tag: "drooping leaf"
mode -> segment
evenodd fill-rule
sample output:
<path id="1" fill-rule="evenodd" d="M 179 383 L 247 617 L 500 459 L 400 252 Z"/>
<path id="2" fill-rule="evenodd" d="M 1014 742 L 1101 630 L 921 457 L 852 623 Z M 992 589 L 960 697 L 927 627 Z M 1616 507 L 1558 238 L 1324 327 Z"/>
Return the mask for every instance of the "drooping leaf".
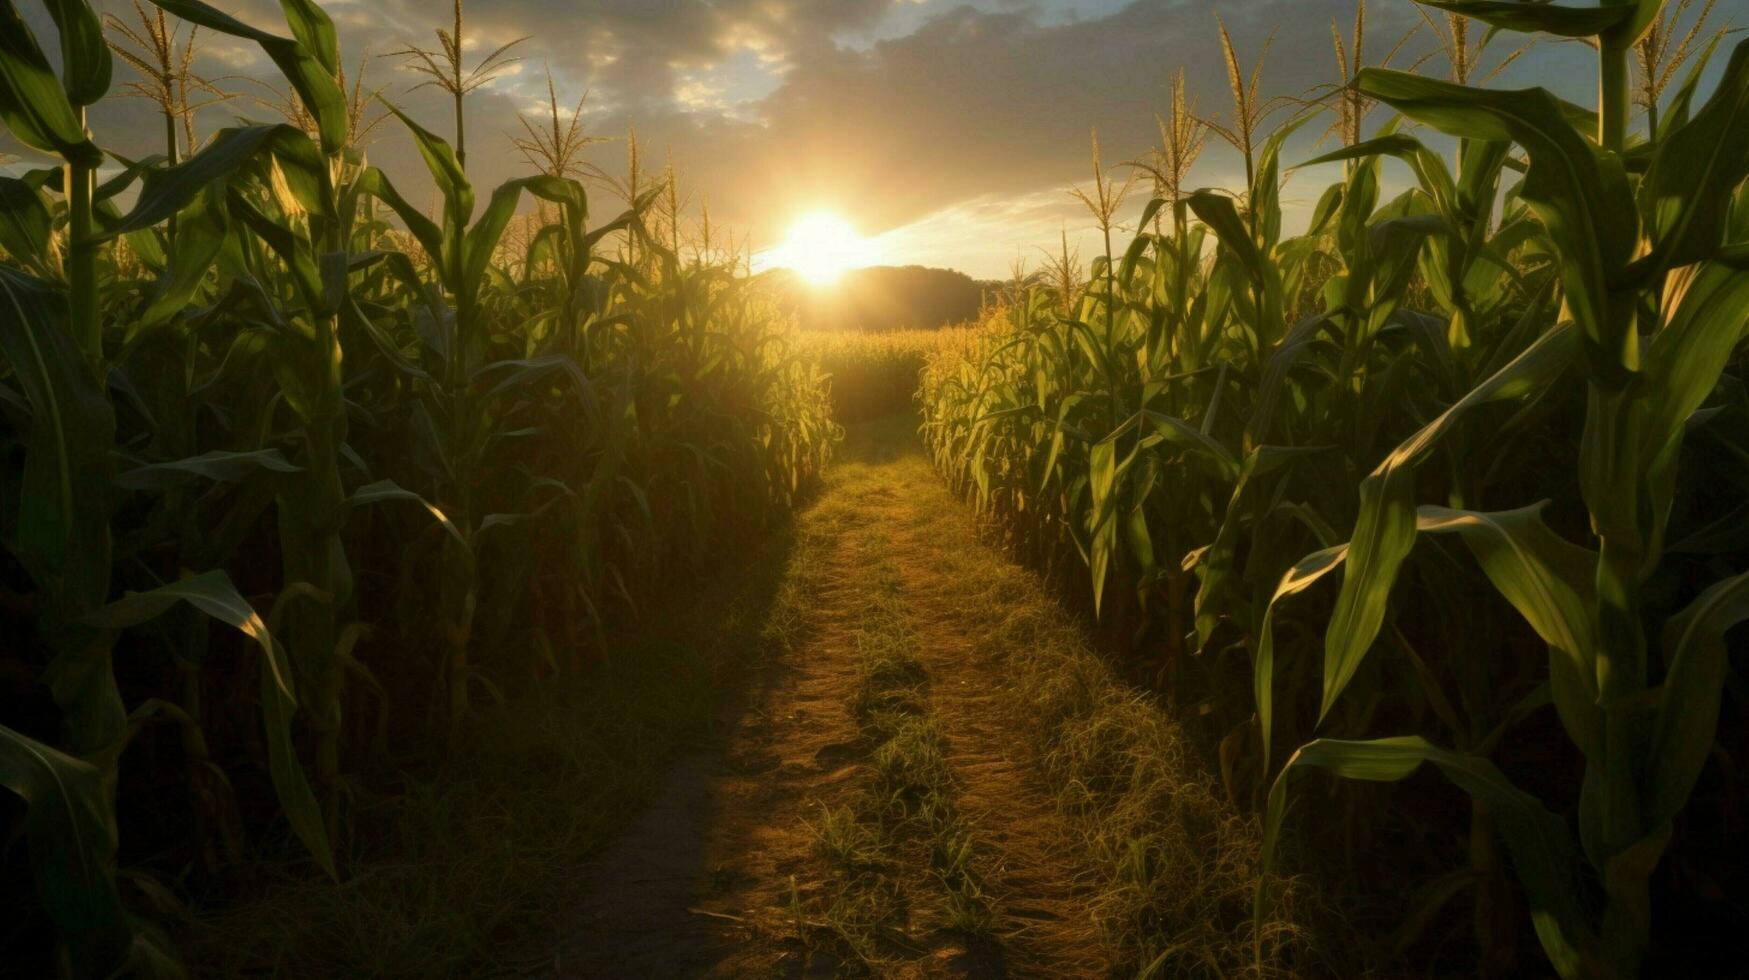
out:
<path id="1" fill-rule="evenodd" d="M 1646 761 L 1646 825 L 1655 828 L 1674 818 L 1685 806 L 1713 746 L 1728 665 L 1727 632 L 1749 618 L 1749 572 L 1713 584 L 1664 627 L 1663 644 L 1668 667 L 1664 682 L 1658 689 L 1654 726 Z"/>
<path id="2" fill-rule="evenodd" d="M 249 126 L 220 130 L 202 150 L 174 168 L 147 172 L 140 196 L 125 218 L 103 230 L 100 240 L 157 226 L 183 211 L 208 188 L 225 184 L 242 167 L 259 162 L 266 153 L 275 156 L 286 185 L 305 210 L 321 212 L 330 193 L 325 165 L 308 137 L 294 127 L 282 124 Z"/>
<path id="3" fill-rule="evenodd" d="M 45 5 L 59 32 L 62 61 L 63 84 L 69 101 L 76 106 L 88 106 L 97 102 L 109 89 L 112 72 L 112 56 L 104 37 L 101 19 L 87 0 L 45 0 Z"/>
<path id="4" fill-rule="evenodd" d="M 1493 90 L 1474 88 L 1372 67 L 1361 71 L 1357 83 L 1362 92 L 1417 120 L 1460 138 L 1516 142 L 1526 149 L 1531 161 L 1518 195 L 1533 208 L 1558 248 L 1568 307 L 1583 334 L 1588 363 L 1599 382 L 1615 388 L 1625 385 L 1640 365 L 1632 305 L 1612 295 L 1638 241 L 1638 224 L 1633 195 L 1620 159 L 1590 146 L 1567 120 L 1557 100 L 1543 89 Z"/>
<path id="5" fill-rule="evenodd" d="M 324 44 L 324 51 L 316 52 L 297 41 L 254 28 L 199 0 L 151 0 L 156 6 L 187 21 L 220 33 L 253 41 L 275 62 L 317 124 L 323 153 L 336 155 L 348 145 L 350 124 L 347 99 L 336 78 L 336 72 L 324 64 L 323 56 L 338 60 L 325 46 L 324 30 L 313 16 L 306 17 L 313 5 L 304 0 L 282 3 L 282 9 L 294 19 L 294 31 L 299 31 Z M 332 24 L 325 29 L 331 42 Z"/>
<path id="6" fill-rule="evenodd" d="M 263 472 L 284 474 L 301 472 L 302 468 L 292 464 L 276 449 L 241 452 L 216 450 L 182 460 L 158 463 L 136 468 L 119 474 L 116 481 L 118 486 L 136 490 L 163 490 L 194 479 L 203 479 L 220 482 L 240 482 Z"/>
<path id="7" fill-rule="evenodd" d="M 64 614 L 75 616 L 100 604 L 108 593 L 110 569 L 109 512 L 110 451 L 114 442 L 115 416 L 102 388 L 66 326 L 67 303 L 60 290 L 9 268 L 0 267 L 0 348 L 32 409 L 19 502 L 17 546 L 21 557 L 40 587 L 56 594 L 65 605 Z"/>
<path id="8" fill-rule="evenodd" d="M 1596 553 L 1572 544 L 1554 534 L 1540 518 L 1542 504 L 1511 511 L 1486 513 L 1425 506 L 1417 509 L 1420 533 L 1457 533 L 1466 543 L 1491 582 L 1550 647 L 1550 693 L 1569 736 L 1588 758 L 1598 758 L 1603 749 L 1603 715 L 1599 709 L 1594 618 Z"/>
<path id="9" fill-rule="evenodd" d="M 329 875 L 336 875 L 322 810 L 309 785 L 296 752 L 290 723 L 297 704 L 291 668 L 260 615 L 237 591 L 226 571 L 214 570 L 143 592 L 133 593 L 85 617 L 88 624 L 99 628 L 121 629 L 154 619 L 178 602 L 186 602 L 203 613 L 242 632 L 260 647 L 262 654 L 260 686 L 269 755 L 270 776 L 291 829 Z"/>
<path id="10" fill-rule="evenodd" d="M 31 867 L 42 906 L 61 933 L 75 978 L 102 978 L 118 975 L 127 964 L 134 931 L 116 888 L 113 863 L 118 835 L 104 793 L 102 775 L 98 769 L 0 724 L 0 784 L 26 802 L 24 826 L 27 835 Z"/>
<path id="11" fill-rule="evenodd" d="M 1382 624 L 1387 603 L 1401 565 L 1412 547 L 1416 530 L 1412 475 L 1415 465 L 1429 453 L 1445 433 L 1477 407 L 1535 392 L 1553 382 L 1571 362 L 1573 331 L 1563 325 L 1545 334 L 1510 363 L 1470 392 L 1392 452 L 1360 485 L 1361 508 L 1352 537 L 1342 588 L 1326 634 L 1323 695 L 1320 718 L 1326 716 L 1366 656 Z"/>
<path id="12" fill-rule="evenodd" d="M 1566 6 L 1556 3 L 1520 0 L 1416 0 L 1424 5 L 1478 20 L 1496 27 L 1519 32 L 1574 38 L 1599 36 L 1621 27 L 1632 19 L 1635 12 L 1633 6 L 1620 4 L 1583 7 Z"/>
<path id="13" fill-rule="evenodd" d="M 1513 785 L 1493 764 L 1477 756 L 1438 748 L 1420 737 L 1408 736 L 1365 741 L 1317 740 L 1300 747 L 1289 760 L 1271 787 L 1265 815 L 1263 870 L 1256 893 L 1255 918 L 1262 921 L 1274 851 L 1286 813 L 1288 778 L 1302 768 L 1323 768 L 1342 778 L 1378 782 L 1397 782 L 1407 777 L 1430 762 L 1489 812 L 1525 890 L 1538 936 L 1557 972 L 1568 980 L 1584 976 L 1596 939 L 1589 927 L 1578 879 L 1578 853 L 1568 826 L 1533 796 Z"/>
<path id="14" fill-rule="evenodd" d="M 92 168 L 102 163 L 102 153 L 86 135 L 82 119 L 47 60 L 34 35 L 17 10 L 14 0 L 0 0 L 0 119 L 13 136 L 28 146 Z"/>
<path id="15" fill-rule="evenodd" d="M 1653 245 L 1651 254 L 1637 265 L 1645 276 L 1656 276 L 1668 269 L 1711 258 L 1724 242 L 1729 199 L 1749 173 L 1749 41 L 1738 44 L 1713 94 L 1688 122 L 1659 139 L 1638 197 Z"/>

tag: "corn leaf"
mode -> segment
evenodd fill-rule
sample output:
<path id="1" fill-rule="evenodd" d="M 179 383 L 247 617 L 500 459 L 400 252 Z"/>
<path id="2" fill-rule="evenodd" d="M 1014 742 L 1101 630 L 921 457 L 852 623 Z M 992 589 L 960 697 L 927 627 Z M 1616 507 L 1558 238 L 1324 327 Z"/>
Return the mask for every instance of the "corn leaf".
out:
<path id="1" fill-rule="evenodd" d="M 1491 814 L 1526 892 L 1535 929 L 1558 974 L 1571 980 L 1587 975 L 1587 956 L 1595 945 L 1579 888 L 1577 851 L 1569 827 L 1532 795 L 1512 785 L 1494 765 L 1481 757 L 1438 748 L 1420 737 L 1408 736 L 1365 741 L 1315 740 L 1296 750 L 1272 785 L 1266 809 L 1263 848 L 1263 875 L 1259 882 L 1254 913 L 1259 924 L 1263 919 L 1265 892 L 1286 810 L 1288 778 L 1296 770 L 1308 767 L 1325 769 L 1342 778 L 1376 782 L 1396 782 L 1408 777 L 1426 763 L 1432 763 Z"/>
<path id="2" fill-rule="evenodd" d="M 1691 120 L 1659 140 L 1638 197 L 1652 243 L 1652 253 L 1635 265 L 1649 278 L 1668 269 L 1711 258 L 1724 242 L 1729 200 L 1749 172 L 1749 41 L 1738 44 L 1713 94 Z"/>
<path id="3" fill-rule="evenodd" d="M 143 592 L 131 594 L 85 617 L 86 623 L 97 628 L 122 629 L 154 619 L 179 602 L 185 602 L 207 615 L 233 627 L 258 644 L 262 652 L 261 689 L 271 779 L 292 830 L 329 876 L 337 876 L 321 809 L 299 763 L 290 726 L 297 703 L 291 669 L 260 615 L 237 591 L 226 571 L 214 570 Z"/>
<path id="4" fill-rule="evenodd" d="M 388 108 L 407 128 L 412 135 L 422 158 L 445 200 L 447 215 L 457 228 L 466 227 L 471 220 L 475 203 L 474 191 L 461 164 L 449 144 L 440 137 L 421 126 L 396 106 L 385 102 Z"/>
<path id="5" fill-rule="evenodd" d="M 1324 548 L 1303 558 L 1284 573 L 1265 610 L 1259 630 L 1256 656 L 1253 666 L 1253 693 L 1258 716 L 1262 748 L 1263 774 L 1269 773 L 1272 749 L 1275 656 L 1273 634 L 1273 621 L 1277 606 L 1281 599 L 1303 592 L 1326 575 L 1340 567 L 1349 556 L 1350 548 L 1344 544 Z"/>
<path id="6" fill-rule="evenodd" d="M 105 797 L 100 770 L 0 724 L 0 783 L 26 803 L 24 828 L 28 838 L 31 867 L 43 908 L 60 930 L 75 978 L 102 978 L 118 975 L 127 963 L 133 930 L 117 891 L 113 871 L 117 832 Z"/>
<path id="7" fill-rule="evenodd" d="M 348 145 L 350 127 L 347 99 L 336 78 L 336 72 L 324 64 L 323 56 L 337 62 L 337 57 L 327 50 L 316 53 L 298 41 L 253 28 L 199 0 L 151 0 L 156 6 L 189 22 L 228 35 L 254 41 L 281 70 L 317 124 L 323 153 L 337 154 Z M 309 14 L 313 5 L 304 0 L 282 3 L 282 7 L 293 20 L 294 30 L 321 41 L 322 28 Z M 326 28 L 331 36 L 332 28 L 330 23 Z"/>
<path id="8" fill-rule="evenodd" d="M 296 40 L 333 76 L 338 77 L 341 71 L 338 36 L 332 20 L 320 6 L 312 0 L 280 0 L 280 6 Z"/>
<path id="9" fill-rule="evenodd" d="M 1485 513 L 1426 506 L 1418 508 L 1418 528 L 1421 533 L 1457 533 L 1465 542 L 1492 583 L 1550 647 L 1550 693 L 1569 737 L 1588 758 L 1599 758 L 1603 748 L 1603 716 L 1599 709 L 1594 618 L 1596 553 L 1565 541 L 1546 527 L 1540 516 L 1543 504 L 1512 511 Z"/>
<path id="10" fill-rule="evenodd" d="M 102 21 L 87 0 L 45 0 L 45 5 L 57 28 L 60 38 L 63 84 L 69 101 L 76 106 L 88 106 L 98 101 L 109 90 L 112 73 L 112 56 L 103 34 Z"/>
<path id="11" fill-rule="evenodd" d="M 414 492 L 402 488 L 392 480 L 385 479 L 357 489 L 351 496 L 349 502 L 352 507 L 365 506 L 392 501 L 402 501 L 416 503 L 426 510 L 455 542 L 466 547 L 468 540 L 462 529 L 458 528 L 442 510 Z"/>
<path id="12" fill-rule="evenodd" d="M 260 161 L 265 154 L 275 157 L 286 186 L 304 209 L 321 213 L 330 194 L 325 164 L 307 137 L 294 127 L 282 124 L 238 127 L 222 130 L 198 153 L 172 169 L 145 172 L 143 188 L 132 210 L 120 221 L 108 226 L 98 238 L 107 239 L 155 226 L 182 212 L 209 187 L 223 186 L 242 169 Z"/>
<path id="13" fill-rule="evenodd" d="M 1510 91 L 1475 89 L 1389 70 L 1369 68 L 1361 72 L 1357 83 L 1361 91 L 1412 118 L 1459 138 L 1495 141 L 1512 140 L 1525 148 L 1531 161 L 1518 195 L 1533 208 L 1558 248 L 1568 307 L 1583 334 L 1588 362 L 1599 381 L 1614 388 L 1625 385 L 1638 367 L 1638 348 L 1631 303 L 1612 298 L 1612 292 L 1639 241 L 1633 195 L 1620 159 L 1593 149 L 1567 121 L 1557 101 L 1542 88 Z"/>
<path id="14" fill-rule="evenodd" d="M 18 261 L 32 263 L 39 271 L 47 271 L 53 239 L 53 219 L 39 191 L 23 180 L 0 176 L 0 248 Z"/>
<path id="15" fill-rule="evenodd" d="M 1621 27 L 1632 20 L 1635 11 L 1633 6 L 1620 4 L 1589 7 L 1573 7 L 1531 0 L 1416 0 L 1424 5 L 1475 19 L 1499 28 L 1526 33 L 1542 33 L 1571 38 L 1599 36 Z"/>
<path id="16" fill-rule="evenodd" d="M 301 472 L 302 468 L 292 464 L 275 448 L 248 452 L 214 451 L 181 460 L 152 464 L 123 472 L 116 479 L 117 486 L 137 490 L 164 490 L 197 479 L 234 483 L 249 479 L 263 472 L 283 474 Z"/>
<path id="17" fill-rule="evenodd" d="M 1319 720 L 1326 716 L 1363 661 L 1382 624 L 1388 599 L 1401 565 L 1411 549 L 1416 531 L 1412 470 L 1461 419 L 1479 406 L 1520 397 L 1551 384 L 1570 364 L 1572 331 L 1564 325 L 1545 334 L 1516 358 L 1395 449 L 1360 485 L 1361 508 L 1351 540 L 1347 571 L 1326 633 L 1323 697 Z"/>
<path id="18" fill-rule="evenodd" d="M 1648 346 L 1644 370 L 1648 379 L 1647 414 L 1641 434 L 1639 455 L 1649 496 L 1651 554 L 1656 555 L 1664 536 L 1674 495 L 1681 450 L 1690 418 L 1715 389 L 1738 346 L 1749 331 L 1749 273 L 1719 264 L 1707 263 L 1675 271 L 1670 277 L 1663 305 L 1667 320 Z"/>
<path id="19" fill-rule="evenodd" d="M 114 442 L 115 416 L 102 388 L 65 327 L 66 299 L 55 287 L 0 266 L 0 346 L 32 410 L 19 503 L 17 548 L 38 586 L 57 594 L 72 616 L 97 607 L 107 595 L 110 570 L 109 516 L 110 448 Z"/>
<path id="20" fill-rule="evenodd" d="M 13 0 L 0 0 L 0 118 L 14 137 L 26 145 L 92 168 L 102 163 L 102 152 L 87 138 L 83 122 Z"/>
<path id="21" fill-rule="evenodd" d="M 1665 626 L 1662 639 L 1669 670 L 1658 691 L 1655 721 L 1646 763 L 1646 824 L 1654 829 L 1673 819 L 1686 804 L 1714 744 L 1729 661 L 1724 635 L 1731 629 L 1749 618 L 1749 572 L 1713 584 Z"/>

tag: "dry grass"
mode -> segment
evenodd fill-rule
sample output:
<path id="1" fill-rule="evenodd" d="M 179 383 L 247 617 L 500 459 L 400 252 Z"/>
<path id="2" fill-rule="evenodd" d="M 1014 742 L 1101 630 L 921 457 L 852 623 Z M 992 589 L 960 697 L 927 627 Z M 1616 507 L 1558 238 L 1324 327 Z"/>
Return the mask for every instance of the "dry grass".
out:
<path id="1" fill-rule="evenodd" d="M 1158 704 L 1122 681 L 1090 645 L 1086 630 L 1046 593 L 1033 575 L 982 544 L 964 509 L 924 504 L 924 536 L 940 542 L 941 575 L 965 588 L 954 611 L 978 639 L 971 656 L 1007 683 L 999 700 L 1011 714 L 1013 729 L 1024 733 L 1038 778 L 1053 797 L 1068 834 L 1054 846 L 1075 854 L 1095 882 L 1089 917 L 1115 974 L 1181 977 L 1256 975 L 1253 942 L 1260 937 L 1264 977 L 1332 973 L 1303 918 L 1307 899 L 1303 882 L 1284 881 L 1281 903 L 1259 937 L 1251 926 L 1251 902 L 1258 879 L 1260 836 L 1258 822 L 1232 805 L 1203 764 L 1210 747 L 1195 746 Z"/>

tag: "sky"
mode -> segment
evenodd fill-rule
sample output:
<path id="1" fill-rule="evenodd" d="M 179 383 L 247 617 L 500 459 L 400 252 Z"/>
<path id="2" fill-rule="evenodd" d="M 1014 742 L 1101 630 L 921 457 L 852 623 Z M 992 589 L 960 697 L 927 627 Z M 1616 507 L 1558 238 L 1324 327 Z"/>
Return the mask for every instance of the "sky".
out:
<path id="1" fill-rule="evenodd" d="M 1154 115 L 1167 107 L 1169 78 L 1182 65 L 1201 113 L 1224 119 L 1229 104 L 1215 21 L 1224 19 L 1247 66 L 1269 45 L 1262 87 L 1269 95 L 1306 96 L 1337 78 L 1330 25 L 1350 31 L 1355 0 L 468 0 L 469 60 L 522 36 L 511 71 L 470 97 L 466 107 L 470 177 L 484 188 L 529 171 L 511 144 L 519 115 L 544 113 L 547 69 L 567 105 L 586 95 L 584 126 L 607 141 L 590 146 L 589 159 L 611 175 L 624 174 L 625 133 L 635 125 L 642 154 L 654 170 L 671 159 L 690 207 L 708 206 L 713 226 L 750 239 L 757 267 L 768 262 L 790 226 L 809 212 L 835 212 L 866 237 L 876 262 L 954 267 L 980 278 L 1004 278 L 1017 258 L 1036 266 L 1066 233 L 1085 259 L 1095 247 L 1091 218 L 1068 191 L 1091 182 L 1090 135 L 1096 128 L 1108 167 L 1141 157 L 1157 139 Z M 435 47 L 434 29 L 450 22 L 452 0 L 326 0 L 351 66 L 370 56 L 367 83 L 441 135 L 453 130 L 448 102 L 387 54 L 412 43 Z M 1502 87 L 1547 86 L 1566 99 L 1593 104 L 1595 54 L 1578 44 L 1557 42 L 1531 51 L 1490 84 Z M 162 145 L 162 125 L 147 103 L 113 98 L 93 110 L 91 124 L 100 145 L 131 156 Z M 415 202 L 435 197 L 412 145 L 393 120 L 375 131 L 367 152 Z M 272 66 L 251 43 L 208 35 L 197 66 L 234 89 L 253 89 L 247 78 L 273 78 Z M 1419 19 L 1410 0 L 1372 0 L 1368 13 L 1366 59 L 1374 64 Z M 1191 177 L 1196 186 L 1235 186 L 1236 155 L 1212 143 Z M 1284 193 L 1290 229 L 1331 175 L 1314 168 L 1294 174 Z M 215 5 L 254 25 L 286 33 L 273 0 L 216 0 Z M 198 123 L 205 134 L 240 117 L 270 118 L 271 110 L 241 99 L 203 112 Z M 1288 148 L 1288 164 L 1314 156 L 1322 123 L 1311 123 Z M 1714 21 L 1749 25 L 1749 0 L 1718 0 Z M 621 204 L 607 187 L 590 195 L 596 221 L 613 217 Z M 21 4 L 47 48 L 54 42 L 37 0 Z M 1432 46 L 1424 28 L 1394 63 L 1412 62 Z M 101 9 L 131 17 L 131 0 L 96 0 Z M 1437 56 L 1422 70 L 1444 72 Z M 132 73 L 118 63 L 118 85 Z"/>

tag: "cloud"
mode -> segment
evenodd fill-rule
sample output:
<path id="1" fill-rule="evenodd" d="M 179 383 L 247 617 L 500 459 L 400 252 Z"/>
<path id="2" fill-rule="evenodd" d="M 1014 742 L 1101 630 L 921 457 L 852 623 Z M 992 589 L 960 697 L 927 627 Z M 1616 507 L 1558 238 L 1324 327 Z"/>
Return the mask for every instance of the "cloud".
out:
<path id="1" fill-rule="evenodd" d="M 972 208 L 989 237 L 1027 238 L 1043 227 L 1030 217 L 999 221 L 989 209 L 1052 195 L 1089 178 L 1088 133 L 1097 126 L 1109 165 L 1140 156 L 1152 144 L 1169 77 L 1182 64 L 1202 111 L 1224 116 L 1227 78 L 1214 32 L 1218 9 L 1248 65 L 1270 43 L 1262 87 L 1270 94 L 1303 95 L 1336 77 L 1329 25 L 1353 19 L 1353 0 L 804 0 L 472 0 L 466 13 L 472 58 L 519 37 L 520 71 L 471 96 L 468 104 L 469 164 L 476 183 L 491 186 L 524 169 L 509 143 L 516 115 L 543 99 L 547 65 L 568 105 L 587 89 L 586 122 L 595 133 L 618 136 L 634 125 L 657 168 L 670 153 L 694 202 L 709 199 L 713 220 L 751 232 L 755 242 L 773 243 L 795 215 L 822 207 L 838 208 L 869 235 L 883 235 L 927 218 L 950 241 Z M 430 45 L 452 9 L 445 0 L 328 0 L 350 63 L 413 43 Z M 153 151 L 163 131 L 142 103 L 113 100 L 94 109 L 93 124 L 102 144 L 131 155 Z M 380 59 L 370 68 L 370 82 L 439 134 L 452 131 L 449 102 L 432 89 L 409 92 L 417 78 Z M 250 45 L 209 35 L 201 68 L 248 91 L 238 76 L 272 78 L 271 65 Z M 421 201 L 429 182 L 407 138 L 391 123 L 370 149 L 372 158 Z M 1568 97 L 1588 99 L 1584 50 L 1567 44 L 1520 62 L 1520 78 L 1563 65 Z M 1367 28 L 1374 56 L 1418 21 L 1408 4 L 1374 3 Z M 1017 251 L 1048 242 L 965 241 L 962 265 L 992 275 Z M 1237 166 L 1231 153 L 1212 145 L 1194 179 L 1207 185 L 1230 183 Z M 231 5 L 239 18 L 284 33 L 281 15 L 273 0 L 245 0 Z M 241 99 L 202 116 L 206 132 L 241 114 L 263 118 L 268 112 Z M 623 145 L 594 146 L 592 161 L 613 173 L 623 169 Z M 922 242 L 921 228 L 890 240 Z M 1324 127 L 1309 125 L 1297 149 Z"/>

